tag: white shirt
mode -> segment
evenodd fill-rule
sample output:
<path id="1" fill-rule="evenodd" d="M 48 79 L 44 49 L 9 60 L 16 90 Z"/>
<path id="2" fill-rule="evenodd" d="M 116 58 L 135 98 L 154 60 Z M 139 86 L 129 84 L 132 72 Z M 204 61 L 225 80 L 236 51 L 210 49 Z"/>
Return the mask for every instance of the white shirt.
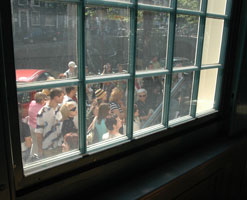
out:
<path id="1" fill-rule="evenodd" d="M 62 115 L 60 111 L 60 106 L 58 105 L 55 110 L 47 104 L 45 106 L 41 108 L 37 115 L 37 125 L 35 131 L 37 133 L 39 133 L 43 135 L 42 149 L 52 149 L 57 147 L 58 146 L 62 146 L 63 138 L 61 131 L 62 124 L 61 119 L 62 121 Z"/>

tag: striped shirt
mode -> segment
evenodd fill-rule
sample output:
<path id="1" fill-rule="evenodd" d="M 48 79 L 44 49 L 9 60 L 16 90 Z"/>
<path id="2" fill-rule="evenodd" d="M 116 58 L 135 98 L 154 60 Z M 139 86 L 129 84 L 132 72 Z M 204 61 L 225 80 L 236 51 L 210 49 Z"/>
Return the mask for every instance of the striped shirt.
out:
<path id="1" fill-rule="evenodd" d="M 53 149 L 57 147 L 58 146 L 62 146 L 63 139 L 61 131 L 62 124 L 61 119 L 62 119 L 62 115 L 60 111 L 60 106 L 57 106 L 55 110 L 47 104 L 45 106 L 41 108 L 37 115 L 37 125 L 35 131 L 37 133 L 39 133 L 43 135 L 42 149 L 46 150 L 49 149 Z"/>
<path id="2" fill-rule="evenodd" d="M 110 104 L 110 108 L 111 112 L 114 112 L 112 111 L 116 109 L 119 110 L 120 113 L 123 113 L 123 111 L 120 104 L 119 104 L 115 102 L 111 102 L 108 104 Z"/>

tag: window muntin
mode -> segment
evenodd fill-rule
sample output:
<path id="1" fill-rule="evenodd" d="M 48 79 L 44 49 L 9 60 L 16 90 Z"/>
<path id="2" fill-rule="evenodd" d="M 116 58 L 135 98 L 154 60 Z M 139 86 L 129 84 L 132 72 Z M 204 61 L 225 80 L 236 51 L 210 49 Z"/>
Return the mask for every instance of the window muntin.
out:
<path id="1" fill-rule="evenodd" d="M 202 85 L 200 77 L 207 68 L 217 71 L 224 67 L 223 62 L 219 62 L 220 64 L 209 66 L 201 66 L 204 36 L 205 35 L 204 26 L 208 18 L 225 22 L 229 17 L 212 12 L 208 14 L 206 13 L 207 4 L 207 0 L 202 0 L 198 9 L 188 9 L 184 6 L 176 8 L 178 2 L 173 0 L 164 6 L 160 5 L 152 5 L 152 3 L 140 3 L 138 7 L 134 6 L 136 2 L 91 1 L 87 1 L 81 10 L 81 4 L 73 3 L 61 3 L 57 2 L 49 3 L 41 1 L 40 6 L 47 8 L 47 13 L 41 13 L 41 24 L 46 27 L 45 16 L 51 14 L 54 16 L 54 22 L 48 23 L 54 27 L 63 27 L 65 31 L 69 33 L 66 37 L 62 37 L 63 41 L 45 39 L 45 42 L 38 40 L 36 42 L 23 42 L 19 34 L 17 25 L 21 24 L 25 33 L 30 32 L 30 21 L 23 19 L 23 23 L 16 24 L 16 20 L 13 21 L 14 33 L 15 55 L 16 63 L 21 63 L 22 65 L 16 64 L 16 69 L 20 69 L 19 66 L 27 65 L 29 69 L 34 66 L 41 64 L 32 57 L 26 56 L 32 53 L 30 49 L 31 45 L 36 45 L 37 49 L 42 49 L 42 43 L 56 45 L 57 49 L 53 52 L 60 53 L 59 49 L 64 41 L 66 46 L 65 57 L 63 55 L 55 56 L 44 51 L 47 56 L 43 56 L 42 62 L 49 63 L 49 65 L 41 65 L 36 69 L 41 69 L 48 66 L 47 72 L 53 72 L 55 80 L 49 81 L 41 81 L 37 84 L 37 80 L 26 82 L 22 82 L 18 81 L 17 86 L 18 94 L 24 92 L 46 88 L 65 87 L 72 85 L 78 85 L 78 97 L 79 101 L 78 108 L 79 116 L 78 120 L 79 138 L 79 150 L 77 154 L 85 154 L 91 151 L 105 149 L 131 139 L 147 133 L 153 133 L 170 126 L 173 120 L 169 122 L 172 112 L 170 108 L 174 89 L 173 77 L 177 74 L 190 74 L 189 89 L 184 95 L 188 100 L 188 104 L 186 112 L 177 118 L 177 122 L 184 122 L 184 117 L 188 117 L 192 118 L 201 113 L 199 100 L 204 98 L 201 97 Z M 97 83 L 114 82 L 120 82 L 120 80 L 124 80 L 128 86 L 126 90 L 126 107 L 127 111 L 126 128 L 126 133 L 119 138 L 108 140 L 91 145 L 87 145 L 87 125 L 83 119 L 86 119 L 86 93 L 87 85 L 93 85 Z M 120 53 L 118 59 L 127 59 L 128 62 L 120 62 L 126 66 L 123 71 L 119 72 L 105 74 L 105 76 L 98 75 L 98 71 L 90 73 L 88 61 L 87 50 L 91 47 L 89 43 L 97 42 L 94 40 L 88 40 L 93 32 L 90 32 L 88 22 L 97 20 L 90 16 L 90 12 L 95 9 L 101 11 L 96 15 L 101 19 L 111 20 L 124 26 L 111 35 L 107 35 L 108 38 L 115 37 L 126 37 L 120 45 L 125 51 Z M 135 89 L 135 80 L 147 78 L 145 77 L 159 77 L 163 80 L 162 85 L 163 89 L 162 94 L 164 99 L 160 100 L 161 112 L 160 122 L 155 124 L 150 127 L 141 129 L 133 134 L 134 127 L 133 123 L 134 119 Z M 138 11 L 152 13 L 153 19 L 165 19 L 165 21 L 152 23 L 158 28 L 158 35 L 162 32 L 167 35 L 167 39 L 160 38 L 156 40 L 157 43 L 162 41 L 162 58 L 165 54 L 165 57 L 159 60 L 162 66 L 160 69 L 143 71 L 138 69 L 137 57 L 141 58 L 137 48 L 140 43 L 138 43 L 138 26 L 142 23 L 141 16 L 138 15 Z M 178 41 L 179 31 L 184 24 L 187 28 L 187 41 L 190 36 L 196 38 L 193 47 L 189 51 L 192 56 L 185 56 L 184 52 L 178 54 L 178 49 L 183 46 Z M 67 66 L 69 61 L 74 61 L 77 69 L 76 75 L 72 76 L 70 80 L 60 75 L 65 72 Z M 202 110 L 207 113 L 213 109 L 217 111 L 217 99 L 213 90 L 209 100 L 215 102 Z M 23 64 L 19 61 L 21 48 L 26 48 L 26 54 L 23 58 Z M 24 172 L 32 172 L 33 163 L 24 165 Z M 52 13 L 51 10 L 57 8 L 58 5 L 65 8 L 64 12 Z M 39 164 L 46 163 L 48 167 L 52 163 L 53 159 L 43 160 L 38 161 Z M 103 15 L 103 11 L 108 9 L 109 13 L 113 12 L 113 15 Z M 227 23 L 223 23 L 223 36 L 227 28 Z M 109 38 L 107 45 L 116 48 Z M 49 60 L 56 59 L 56 65 L 50 64 Z M 97 65 L 96 69 L 103 67 L 107 63 Z M 66 157 L 58 155 L 56 161 Z M 219 79 L 216 74 L 216 86 L 218 86 Z M 221 46 L 219 50 L 220 59 L 222 59 Z M 35 165 L 39 170 L 43 169 L 41 165 Z M 30 15 L 28 11 L 24 19 L 28 18 Z M 18 42 L 23 46 L 18 49 Z M 180 22 L 181 16 L 185 23 Z M 19 12 L 13 9 L 14 14 Z M 226 37 L 222 42 L 226 43 Z M 42 57 L 38 53 L 36 57 Z M 117 67 L 113 63 L 112 68 Z M 177 112 L 183 112 L 177 108 Z M 119 61 L 112 60 L 118 64 Z M 178 57 L 182 54 L 185 57 Z M 85 14 L 90 10 L 89 14 Z"/>

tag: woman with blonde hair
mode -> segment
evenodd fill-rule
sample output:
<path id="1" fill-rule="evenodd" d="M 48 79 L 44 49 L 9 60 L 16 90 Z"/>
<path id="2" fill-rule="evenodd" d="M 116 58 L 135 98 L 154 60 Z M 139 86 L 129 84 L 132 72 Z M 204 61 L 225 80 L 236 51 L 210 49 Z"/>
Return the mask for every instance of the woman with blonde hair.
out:
<path id="1" fill-rule="evenodd" d="M 65 102 L 67 103 L 63 104 L 60 110 L 60 111 L 62 114 L 62 119 L 63 123 L 61 133 L 62 131 L 63 136 L 67 134 L 68 133 L 72 132 L 73 133 L 77 133 L 78 131 L 74 123 L 74 117 L 77 116 L 78 112 L 77 113 L 77 108 L 74 102 Z"/>
<path id="2" fill-rule="evenodd" d="M 126 110 L 126 108 L 123 102 L 122 97 L 123 99 L 123 94 L 122 90 L 116 87 L 112 90 L 112 92 L 109 100 L 110 102 L 110 109 L 112 114 L 116 114 L 123 122 L 125 122 Z M 120 133 L 123 133 L 123 126 L 120 130 Z"/>

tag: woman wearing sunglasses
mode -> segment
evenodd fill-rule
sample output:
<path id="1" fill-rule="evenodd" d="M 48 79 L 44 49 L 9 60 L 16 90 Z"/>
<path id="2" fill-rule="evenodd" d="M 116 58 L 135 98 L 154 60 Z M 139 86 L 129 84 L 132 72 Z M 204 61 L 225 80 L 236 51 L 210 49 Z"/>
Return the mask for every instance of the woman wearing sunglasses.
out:
<path id="1" fill-rule="evenodd" d="M 77 108 L 74 102 L 68 102 L 64 104 L 63 104 L 60 110 L 62 114 L 62 121 L 63 119 L 62 129 L 61 131 L 64 137 L 67 133 L 77 133 L 78 131 L 74 123 L 74 117 L 77 116 L 78 112 L 77 113 Z"/>

